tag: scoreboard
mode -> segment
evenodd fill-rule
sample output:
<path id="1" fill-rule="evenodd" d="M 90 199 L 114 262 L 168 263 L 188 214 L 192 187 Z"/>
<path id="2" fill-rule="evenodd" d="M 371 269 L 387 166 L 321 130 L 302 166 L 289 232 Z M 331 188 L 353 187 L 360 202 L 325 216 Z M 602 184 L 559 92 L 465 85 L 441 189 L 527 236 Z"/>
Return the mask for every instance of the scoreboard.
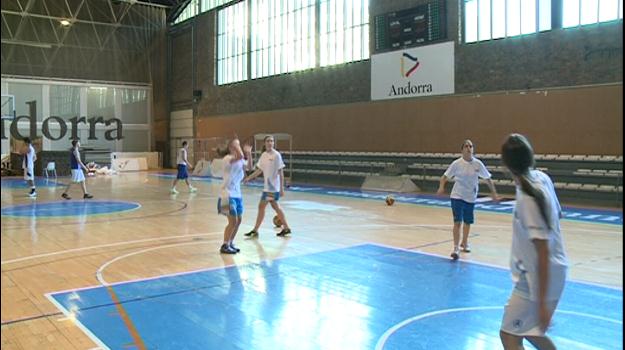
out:
<path id="1" fill-rule="evenodd" d="M 431 1 L 413 8 L 381 15 L 375 16 L 374 21 L 375 29 L 375 51 L 376 53 L 429 44 L 446 39 L 447 33 L 445 4 L 445 0 L 431 0 Z"/>

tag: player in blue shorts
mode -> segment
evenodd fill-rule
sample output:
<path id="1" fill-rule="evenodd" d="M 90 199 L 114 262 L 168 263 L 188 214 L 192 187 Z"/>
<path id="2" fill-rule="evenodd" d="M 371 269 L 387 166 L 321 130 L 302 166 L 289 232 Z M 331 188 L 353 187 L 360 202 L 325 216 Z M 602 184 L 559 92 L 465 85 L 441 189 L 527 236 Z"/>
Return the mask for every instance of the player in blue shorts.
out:
<path id="1" fill-rule="evenodd" d="M 462 153 L 461 157 L 452 162 L 441 178 L 437 194 L 442 195 L 445 191 L 445 185 L 450 178 L 455 181 L 450 195 L 454 224 L 452 232 L 453 234 L 453 250 L 451 254 L 452 259 L 455 260 L 459 259 L 460 248 L 467 253 L 471 251 L 468 241 L 471 226 L 474 222 L 474 208 L 478 193 L 479 182 L 479 178 L 485 179 L 492 193 L 492 199 L 496 202 L 500 200 L 491 177 L 490 173 L 482 162 L 474 156 L 474 150 L 472 140 L 465 140 L 462 145 L 461 149 Z M 460 230 L 461 226 L 463 231 L 462 240 L 460 243 Z"/>
<path id="2" fill-rule="evenodd" d="M 218 200 L 218 213 L 227 216 L 228 223 L 224 230 L 223 242 L 220 248 L 220 252 L 224 254 L 233 254 L 237 253 L 241 250 L 234 246 L 233 242 L 242 220 L 243 208 L 241 189 L 241 183 L 245 176 L 245 169 L 252 169 L 251 147 L 246 145 L 241 150 L 240 141 L 235 138 L 228 144 L 228 153 L 223 159 L 224 168 L 223 171 L 223 181 L 220 196 Z"/>
<path id="3" fill-rule="evenodd" d="M 192 165 L 188 162 L 187 153 L 188 145 L 187 141 L 183 141 L 182 145 L 183 147 L 178 150 L 177 155 L 177 167 L 178 171 L 177 176 L 173 183 L 171 190 L 171 194 L 177 194 L 176 185 L 179 180 L 184 180 L 188 186 L 190 192 L 196 192 L 197 189 L 191 185 L 188 179 L 188 173 L 187 169 L 193 169 Z"/>

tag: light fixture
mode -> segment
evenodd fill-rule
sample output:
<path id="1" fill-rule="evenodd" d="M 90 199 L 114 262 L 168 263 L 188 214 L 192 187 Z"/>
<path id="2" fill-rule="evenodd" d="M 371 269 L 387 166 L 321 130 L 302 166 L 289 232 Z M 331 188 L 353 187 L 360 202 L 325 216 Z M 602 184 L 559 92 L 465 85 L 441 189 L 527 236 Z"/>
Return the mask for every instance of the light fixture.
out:
<path id="1" fill-rule="evenodd" d="M 62 19 L 61 21 L 60 19 L 60 24 L 63 26 L 68 26 L 72 23 L 70 21 L 66 19 Z"/>

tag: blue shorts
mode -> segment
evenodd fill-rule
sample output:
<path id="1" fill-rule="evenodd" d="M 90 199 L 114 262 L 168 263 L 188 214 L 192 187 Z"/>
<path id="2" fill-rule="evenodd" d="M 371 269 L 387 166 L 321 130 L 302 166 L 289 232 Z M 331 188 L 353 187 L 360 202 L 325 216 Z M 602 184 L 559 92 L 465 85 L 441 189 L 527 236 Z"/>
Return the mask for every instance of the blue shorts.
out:
<path id="1" fill-rule="evenodd" d="M 460 199 L 451 198 L 451 205 L 453 214 L 454 222 L 455 223 L 463 222 L 467 224 L 474 224 L 474 209 L 475 203 L 469 203 Z"/>
<path id="2" fill-rule="evenodd" d="M 273 201 L 277 202 L 279 200 L 280 196 L 280 192 L 263 192 L 261 196 L 261 201 Z"/>
<path id="3" fill-rule="evenodd" d="M 228 203 L 223 203 L 221 198 L 218 199 L 217 209 L 219 214 L 230 216 L 242 216 L 243 212 L 243 207 L 242 198 L 232 198 L 232 197 L 228 199 Z"/>
<path id="4" fill-rule="evenodd" d="M 178 168 L 177 179 L 188 179 L 187 166 L 182 164 L 178 164 Z"/>

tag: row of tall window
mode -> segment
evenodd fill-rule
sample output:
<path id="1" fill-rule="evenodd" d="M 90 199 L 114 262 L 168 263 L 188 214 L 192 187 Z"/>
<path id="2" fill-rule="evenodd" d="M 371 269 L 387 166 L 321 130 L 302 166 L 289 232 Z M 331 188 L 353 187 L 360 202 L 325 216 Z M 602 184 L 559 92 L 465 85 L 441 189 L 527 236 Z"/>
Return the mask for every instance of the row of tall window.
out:
<path id="1" fill-rule="evenodd" d="M 535 33 L 552 29 L 552 0 L 464 0 L 464 41 L 468 43 Z M 562 27 L 567 28 L 616 20 L 623 18 L 623 0 L 562 0 Z"/>
<path id="2" fill-rule="evenodd" d="M 173 23 L 176 24 L 183 22 L 202 13 L 216 8 L 224 5 L 228 3 L 233 2 L 233 0 L 190 0 L 184 9 L 180 12 L 176 18 Z"/>
<path id="3" fill-rule="evenodd" d="M 241 1 L 225 0 L 191 0 L 174 23 L 178 23 L 203 12 L 217 8 L 217 83 L 220 85 L 308 69 L 362 60 L 369 58 L 369 0 L 245 0 Z M 463 0 L 464 7 L 463 36 L 466 43 L 511 37 L 552 30 L 552 0 Z M 623 19 L 623 0 L 561 0 L 561 25 L 565 28 Z"/>
<path id="4" fill-rule="evenodd" d="M 314 68 L 361 60 L 369 58 L 369 25 L 368 0 L 246 0 L 219 10 L 217 16 L 217 84 L 224 84 Z"/>

